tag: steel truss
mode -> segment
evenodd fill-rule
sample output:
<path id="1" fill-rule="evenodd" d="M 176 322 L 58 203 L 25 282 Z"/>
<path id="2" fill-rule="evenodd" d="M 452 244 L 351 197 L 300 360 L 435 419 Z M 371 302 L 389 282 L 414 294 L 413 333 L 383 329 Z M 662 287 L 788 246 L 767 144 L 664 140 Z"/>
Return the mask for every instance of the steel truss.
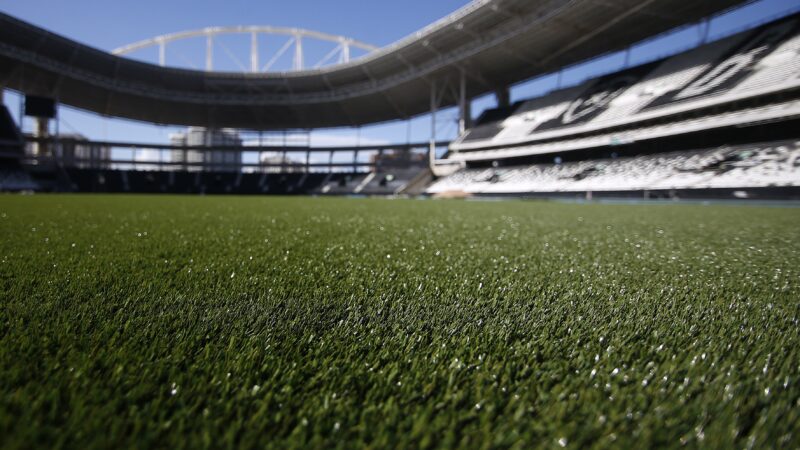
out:
<path id="1" fill-rule="evenodd" d="M 127 55 L 147 48 L 159 47 L 159 66 L 166 66 L 167 45 L 173 42 L 186 39 L 204 37 L 206 42 L 205 47 L 205 71 L 214 71 L 215 38 L 221 35 L 231 35 L 250 34 L 249 73 L 268 72 L 277 61 L 294 46 L 292 70 L 299 71 L 307 69 L 303 47 L 304 38 L 336 43 L 335 47 L 320 60 L 312 66 L 316 70 L 332 61 L 338 55 L 337 63 L 348 63 L 351 59 L 351 50 L 355 48 L 368 52 L 376 51 L 378 47 L 347 37 L 299 28 L 264 26 L 233 26 L 229 27 L 211 27 L 162 35 L 136 42 L 113 50 L 113 55 Z M 260 65 L 259 39 L 261 35 L 289 37 L 284 43 L 267 61 L 264 65 Z M 245 72 L 249 71 L 224 46 L 223 48 Z"/>

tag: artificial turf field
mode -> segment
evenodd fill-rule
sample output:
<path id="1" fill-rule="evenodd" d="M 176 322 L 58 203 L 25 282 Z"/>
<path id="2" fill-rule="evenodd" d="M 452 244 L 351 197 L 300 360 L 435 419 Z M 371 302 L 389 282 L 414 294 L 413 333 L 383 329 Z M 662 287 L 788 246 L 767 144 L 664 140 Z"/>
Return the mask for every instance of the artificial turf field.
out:
<path id="1" fill-rule="evenodd" d="M 491 202 L 285 198 L 60 195 L 56 196 L 0 196 L 0 448 L 200 448 L 463 447 L 467 448 L 618 447 L 798 448 L 800 438 L 800 209 L 693 205 L 577 205 L 515 201 Z"/>

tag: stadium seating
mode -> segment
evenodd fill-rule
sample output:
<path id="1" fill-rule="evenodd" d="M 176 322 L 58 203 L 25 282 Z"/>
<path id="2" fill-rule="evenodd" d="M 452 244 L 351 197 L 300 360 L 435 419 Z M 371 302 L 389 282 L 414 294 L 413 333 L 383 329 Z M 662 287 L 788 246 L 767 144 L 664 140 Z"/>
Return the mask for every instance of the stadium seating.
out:
<path id="1" fill-rule="evenodd" d="M 371 177 L 355 189 L 353 193 L 364 195 L 390 195 L 397 194 L 413 179 L 420 173 L 420 169 L 416 167 L 409 169 L 395 169 L 378 172 L 374 172 Z"/>
<path id="2" fill-rule="evenodd" d="M 784 141 L 779 142 L 657 154 L 611 159 L 588 160 L 558 164 L 538 164 L 514 167 L 465 169 L 437 181 L 428 188 L 427 193 L 433 194 L 455 191 L 477 194 L 545 193 L 568 192 L 636 191 L 680 189 L 748 188 L 769 187 L 800 186 L 800 141 Z"/>
<path id="3" fill-rule="evenodd" d="M 765 25 L 712 42 L 680 54 L 606 75 L 539 97 L 485 111 L 473 126 L 450 145 L 444 161 L 456 172 L 432 182 L 425 191 L 430 195 L 453 191 L 486 195 L 608 192 L 620 193 L 644 191 L 800 187 L 797 128 L 800 124 L 800 14 L 795 14 Z M 0 142 L 21 156 L 4 159 L 0 167 L 0 190 L 52 190 L 102 192 L 307 195 L 397 195 L 414 181 L 419 193 L 428 181 L 419 174 L 445 173 L 414 168 L 376 164 L 376 172 L 307 172 L 255 173 L 213 171 L 157 171 L 75 167 L 61 162 L 47 172 L 43 166 L 21 168 L 22 140 L 6 108 L 0 110 Z"/>
<path id="4" fill-rule="evenodd" d="M 475 130 L 469 130 L 452 143 L 444 161 L 464 167 L 428 186 L 427 194 L 527 195 L 626 196 L 655 192 L 690 193 L 726 190 L 724 195 L 745 196 L 753 189 L 769 190 L 776 198 L 788 192 L 793 199 L 800 193 L 800 139 L 796 129 L 800 123 L 800 13 L 708 44 L 680 54 L 586 81 L 581 84 L 516 104 L 510 112 L 486 114 Z M 484 119 L 496 117 L 494 123 Z"/>
<path id="5" fill-rule="evenodd" d="M 34 190 L 39 191 L 145 193 L 168 193 L 301 195 L 393 195 L 400 191 L 421 172 L 419 168 L 412 169 L 384 171 L 377 173 L 261 173 L 158 171 L 80 168 L 74 167 L 57 169 L 56 172 L 41 170 L 43 175 L 49 175 L 54 179 L 42 180 L 34 179 L 18 163 L 15 167 L 6 163 L 0 170 L 0 191 Z"/>
<path id="6" fill-rule="evenodd" d="M 610 128 L 635 127 L 645 121 L 691 113 L 697 110 L 749 99 L 771 93 L 796 89 L 800 86 L 800 15 L 796 14 L 781 20 L 704 45 L 678 55 L 587 81 L 577 86 L 556 91 L 541 97 L 522 102 L 503 114 L 495 113 L 500 118 L 493 122 L 485 120 L 452 143 L 451 150 L 463 152 L 491 147 L 508 146 L 562 138 Z"/>
<path id="7" fill-rule="evenodd" d="M 352 194 L 357 187 L 367 178 L 368 174 L 362 173 L 358 174 L 348 173 L 329 173 L 322 181 L 319 187 L 312 192 L 316 194 L 327 195 L 345 195 Z"/>
<path id="8" fill-rule="evenodd" d="M 285 195 L 321 194 L 352 194 L 359 181 L 363 181 L 367 174 L 288 173 L 258 173 L 212 172 L 108 170 L 70 168 L 65 170 L 66 186 L 60 186 L 60 190 L 87 192 L 175 193 L 226 194 L 262 194 Z M 325 190 L 326 184 L 334 184 L 338 188 Z"/>
<path id="9" fill-rule="evenodd" d="M 620 131 L 611 131 L 596 133 L 583 137 L 569 137 L 544 143 L 535 143 L 519 146 L 453 153 L 449 155 L 449 160 L 464 161 L 497 160 L 505 158 L 556 153 L 574 150 L 620 145 L 632 142 L 650 140 L 692 132 L 700 132 L 716 128 L 738 126 L 756 122 L 800 116 L 800 100 L 792 100 L 768 105 L 709 114 L 698 117 L 691 117 L 648 126 L 635 127 Z"/>
<path id="10" fill-rule="evenodd" d="M 32 191 L 37 189 L 38 187 L 37 183 L 33 180 L 29 174 L 20 167 L 11 167 L 4 163 L 2 168 L 0 166 L 0 191 L 8 191 L 12 192 L 27 191 Z"/>

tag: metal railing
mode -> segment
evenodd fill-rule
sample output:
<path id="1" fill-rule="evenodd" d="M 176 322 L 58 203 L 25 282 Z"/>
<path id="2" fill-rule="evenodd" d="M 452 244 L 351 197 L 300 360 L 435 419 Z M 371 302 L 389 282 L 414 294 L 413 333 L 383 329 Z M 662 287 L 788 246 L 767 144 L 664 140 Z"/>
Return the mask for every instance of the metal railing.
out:
<path id="1" fill-rule="evenodd" d="M 367 172 L 390 168 L 420 167 L 426 165 L 429 158 L 430 142 L 383 145 L 322 147 L 300 146 L 241 146 L 223 145 L 205 146 L 158 144 L 110 141 L 93 141 L 70 137 L 38 137 L 26 135 L 24 139 L 24 150 L 22 154 L 10 152 L 0 153 L 4 157 L 18 157 L 23 164 L 31 166 L 110 170 L 177 171 L 201 171 L 285 173 L 310 172 Z M 436 149 L 446 149 L 450 142 L 435 142 Z"/>

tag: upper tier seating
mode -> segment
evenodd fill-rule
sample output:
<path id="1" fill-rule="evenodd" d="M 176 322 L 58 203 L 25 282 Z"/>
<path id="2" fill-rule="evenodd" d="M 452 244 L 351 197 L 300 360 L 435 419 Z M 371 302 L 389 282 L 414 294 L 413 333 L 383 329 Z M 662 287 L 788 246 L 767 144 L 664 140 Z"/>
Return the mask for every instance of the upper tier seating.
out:
<path id="1" fill-rule="evenodd" d="M 791 100 L 772 104 L 697 117 L 686 118 L 665 123 L 638 127 L 622 131 L 608 131 L 584 137 L 571 137 L 549 142 L 494 149 L 469 151 L 449 154 L 448 159 L 454 161 L 462 161 L 501 160 L 506 158 L 546 154 L 616 145 L 640 141 L 652 140 L 675 135 L 680 133 L 701 132 L 715 128 L 737 126 L 756 122 L 790 118 L 800 116 L 800 100 Z"/>
<path id="2" fill-rule="evenodd" d="M 587 81 L 577 86 L 552 92 L 544 96 L 526 101 L 512 108 L 513 113 L 494 122 L 486 120 L 451 143 L 451 150 L 465 151 L 567 137 L 575 134 L 634 124 L 640 121 L 686 113 L 697 109 L 774 92 L 800 88 L 800 13 L 778 21 L 713 42 L 671 57 Z"/>

